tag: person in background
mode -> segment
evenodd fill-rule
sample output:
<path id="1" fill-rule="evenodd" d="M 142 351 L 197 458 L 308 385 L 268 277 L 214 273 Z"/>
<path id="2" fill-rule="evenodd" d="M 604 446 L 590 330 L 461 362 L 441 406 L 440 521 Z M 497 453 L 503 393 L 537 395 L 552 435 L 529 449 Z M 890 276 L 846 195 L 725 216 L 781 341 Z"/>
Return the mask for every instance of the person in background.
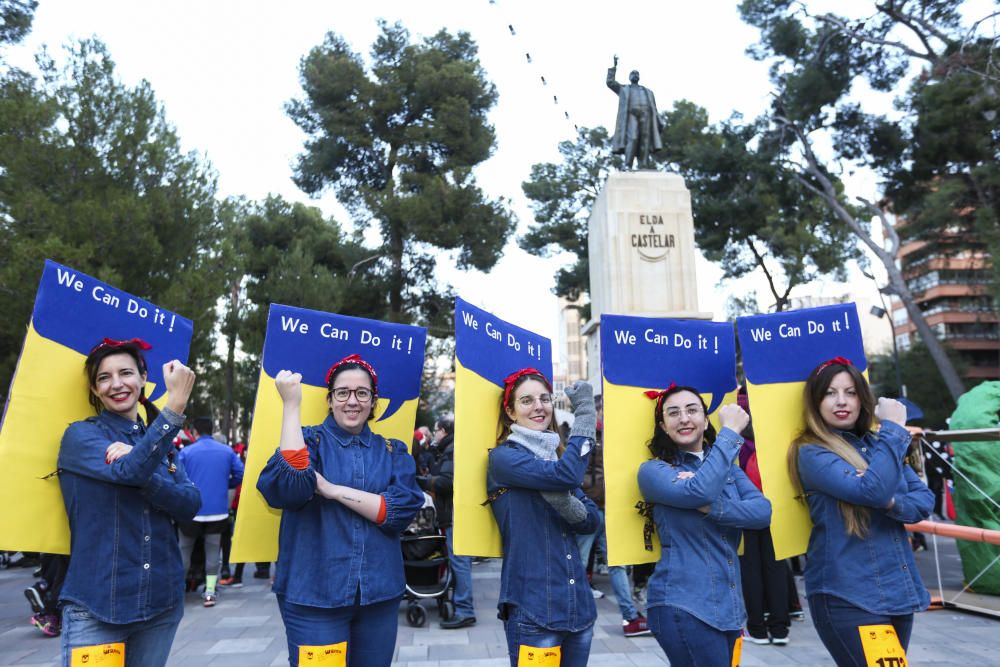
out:
<path id="1" fill-rule="evenodd" d="M 454 474 L 454 417 L 446 414 L 437 420 L 434 430 L 435 445 L 433 449 L 435 456 L 428 469 L 428 474 L 417 478 L 423 489 L 433 495 L 439 527 L 445 531 L 446 535 L 450 565 L 455 582 L 454 598 L 455 613 L 450 619 L 439 622 L 442 629 L 456 629 L 475 625 L 476 619 L 473 599 L 471 570 L 472 558 L 468 556 L 458 555 L 454 552 L 453 496 Z"/>
<path id="2" fill-rule="evenodd" d="M 789 593 L 788 588 L 790 569 L 784 560 L 776 560 L 769 526 L 761 529 L 743 529 L 743 553 L 740 557 L 742 588 L 746 606 L 747 618 L 745 638 L 752 643 L 763 644 L 787 645 L 789 641 Z M 742 433 L 744 441 L 739 451 L 739 464 L 749 480 L 761 491 L 762 485 L 757 457 L 752 418 L 746 387 L 741 387 L 737 395 L 737 403 L 750 417 L 750 421 Z"/>
<path id="3" fill-rule="evenodd" d="M 805 428 L 788 450 L 788 469 L 793 483 L 808 505 L 812 525 L 804 574 L 807 599 L 815 628 L 838 667 L 868 666 L 859 626 L 891 624 L 904 652 L 909 644 L 914 612 L 928 608 L 930 598 L 916 568 L 904 525 L 926 519 L 933 506 L 933 494 L 904 461 L 912 437 L 905 427 L 906 407 L 897 401 L 881 397 L 877 404 L 866 379 L 849 359 L 836 357 L 818 365 L 807 378 L 804 391 Z"/>
<path id="4" fill-rule="evenodd" d="M 202 538 L 205 563 L 205 582 L 203 596 L 203 606 L 214 607 L 217 600 L 216 584 L 219 579 L 222 535 L 229 529 L 229 490 L 243 482 L 244 464 L 232 449 L 211 437 L 212 419 L 204 416 L 194 419 L 191 430 L 195 441 L 181 450 L 178 457 L 192 481 L 201 493 L 202 505 L 193 520 L 179 524 L 180 542 L 186 572 L 190 564 L 192 551 L 198 538 Z"/>
<path id="5" fill-rule="evenodd" d="M 604 510 L 605 496 L 603 456 L 603 403 L 602 396 L 598 395 L 595 399 L 597 418 L 595 446 L 588 463 L 581 489 L 598 506 L 599 528 L 593 533 L 576 535 L 576 541 L 583 562 L 589 562 L 592 548 L 598 548 L 607 553 Z M 651 634 L 646 617 L 636 609 L 628 572 L 625 566 L 616 565 L 608 567 L 608 574 L 622 618 L 622 627 L 625 637 L 637 637 Z M 595 588 L 591 588 L 596 599 L 603 597 L 603 593 Z"/>

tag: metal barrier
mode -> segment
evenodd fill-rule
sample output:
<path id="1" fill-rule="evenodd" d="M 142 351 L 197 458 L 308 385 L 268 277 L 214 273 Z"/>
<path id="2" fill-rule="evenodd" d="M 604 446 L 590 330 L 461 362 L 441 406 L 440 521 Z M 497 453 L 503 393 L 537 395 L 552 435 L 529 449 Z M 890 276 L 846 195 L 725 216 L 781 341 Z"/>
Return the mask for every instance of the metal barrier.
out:
<path id="1" fill-rule="evenodd" d="M 1000 545 L 1000 531 L 976 527 L 925 520 L 917 523 L 905 526 L 908 531 L 926 533 L 932 536 L 940 604 L 942 607 L 962 609 L 1000 618 L 1000 596 L 980 596 L 971 592 L 972 587 L 979 578 L 993 567 L 1000 559 L 1000 553 L 971 580 L 964 584 L 962 588 L 948 599 L 941 574 L 940 552 L 937 537 L 940 536 L 995 545 Z M 914 434 L 914 438 L 944 442 L 1000 441 L 1000 428 L 947 431 L 922 431 Z M 931 446 L 926 449 L 939 457 L 953 472 L 1000 510 L 1000 504 L 976 485 Z M 964 596 L 978 598 L 979 605 L 959 599 Z"/>

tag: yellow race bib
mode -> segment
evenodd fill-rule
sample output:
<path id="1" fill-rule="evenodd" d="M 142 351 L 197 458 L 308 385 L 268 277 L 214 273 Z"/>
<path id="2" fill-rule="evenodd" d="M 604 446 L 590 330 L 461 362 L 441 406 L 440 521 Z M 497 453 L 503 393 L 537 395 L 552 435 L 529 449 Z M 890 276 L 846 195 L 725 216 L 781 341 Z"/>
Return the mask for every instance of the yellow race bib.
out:
<path id="1" fill-rule="evenodd" d="M 101 667 L 125 667 L 125 646 L 124 642 L 119 642 L 75 648 L 71 649 L 71 667 L 88 667 L 92 665 L 97 665 Z"/>
<path id="2" fill-rule="evenodd" d="M 529 666 L 534 667 L 559 667 L 561 656 L 561 647 L 551 647 L 543 648 L 528 646 L 523 644 L 519 646 L 518 662 L 518 666 L 521 667 Z"/>
<path id="3" fill-rule="evenodd" d="M 858 627 L 865 656 L 868 667 L 908 667 L 905 654 L 893 625 L 867 625 Z"/>
<path id="4" fill-rule="evenodd" d="M 731 666 L 734 667 L 739 667 L 740 663 L 743 643 L 743 638 L 741 636 L 736 639 L 735 643 L 734 648 Z"/>
<path id="5" fill-rule="evenodd" d="M 320 646 L 310 646 L 300 645 L 299 650 L 299 665 L 323 665 L 327 667 L 346 667 L 347 647 L 347 640 L 340 643 Z"/>

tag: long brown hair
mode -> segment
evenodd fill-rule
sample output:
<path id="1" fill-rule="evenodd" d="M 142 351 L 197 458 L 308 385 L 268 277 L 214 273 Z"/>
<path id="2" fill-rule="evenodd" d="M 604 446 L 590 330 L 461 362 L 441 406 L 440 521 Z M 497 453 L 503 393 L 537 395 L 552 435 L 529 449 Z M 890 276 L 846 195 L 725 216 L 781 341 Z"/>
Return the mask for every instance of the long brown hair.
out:
<path id="1" fill-rule="evenodd" d="M 847 372 L 852 379 L 860 404 L 858 419 L 852 432 L 861 437 L 873 427 L 875 400 L 867 381 L 861 373 L 853 364 L 837 362 L 818 366 L 807 379 L 804 390 L 805 427 L 789 448 L 787 456 L 788 471 L 792 482 L 801 500 L 805 501 L 805 494 L 800 477 L 798 463 L 800 448 L 805 445 L 815 445 L 831 451 L 859 471 L 866 471 L 868 463 L 855 448 L 832 430 L 822 418 L 819 408 L 833 379 L 841 372 Z M 841 500 L 838 502 L 847 533 L 861 539 L 866 538 L 870 523 L 870 509 Z"/>

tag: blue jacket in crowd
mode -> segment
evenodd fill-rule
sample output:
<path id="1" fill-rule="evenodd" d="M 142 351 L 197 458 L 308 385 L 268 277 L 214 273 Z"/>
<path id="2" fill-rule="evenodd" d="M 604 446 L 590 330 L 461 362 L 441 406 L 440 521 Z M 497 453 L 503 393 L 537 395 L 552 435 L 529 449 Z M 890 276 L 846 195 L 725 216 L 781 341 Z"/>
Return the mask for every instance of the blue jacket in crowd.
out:
<path id="1" fill-rule="evenodd" d="M 283 510 L 279 538 L 279 554 L 273 591 L 295 604 L 326 608 L 352 606 L 360 589 L 360 604 L 368 605 L 400 597 L 404 591 L 404 573 L 399 535 L 412 521 L 423 504 L 423 494 L 415 480 L 415 464 L 404 443 L 374 434 L 366 424 L 361 434 L 354 435 L 342 429 L 330 415 L 321 425 L 302 428 L 310 459 L 307 469 L 297 470 L 289 465 L 279 450 L 270 458 L 259 478 L 257 488 L 272 507 Z M 338 502 L 316 495 L 316 471 L 332 483 L 382 495 L 386 505 L 385 521 L 378 526 Z"/>
<path id="2" fill-rule="evenodd" d="M 199 491 L 189 480 L 180 464 L 171 472 L 166 455 L 174 450 L 173 440 L 184 419 L 167 408 L 147 427 L 111 412 L 70 424 L 63 436 L 58 459 L 59 479 L 71 531 L 71 561 L 59 599 L 74 602 L 88 609 L 95 618 L 108 623 L 121 624 L 147 620 L 183 602 L 184 570 L 173 520 L 191 521 L 201 503 Z M 131 452 L 110 464 L 105 463 L 106 447 L 116 440 L 133 446 Z"/>
<path id="3" fill-rule="evenodd" d="M 593 440 L 578 436 L 571 438 L 561 458 L 555 461 L 540 460 L 530 450 L 515 442 L 509 441 L 490 450 L 487 477 L 487 493 L 494 498 L 492 508 L 501 533 L 504 554 L 502 566 L 499 605 L 517 606 L 531 621 L 549 630 L 575 632 L 587 629 L 596 620 L 596 608 L 586 574 L 586 562 L 581 558 L 576 545 L 575 533 L 593 533 L 599 525 L 598 508 L 580 489 L 588 457 L 580 453 L 582 445 Z M 537 491 L 570 491 L 587 507 L 587 517 L 578 524 L 569 525 L 542 497 Z"/>
<path id="4" fill-rule="evenodd" d="M 743 529 L 761 529 L 770 525 L 771 505 L 734 461 L 743 439 L 731 429 L 723 428 L 702 461 L 692 453 L 681 453 L 680 460 L 670 463 L 660 460 L 647 461 L 640 466 L 638 480 L 641 493 L 647 502 L 654 504 L 653 515 L 662 550 L 660 558 L 648 582 L 647 607 L 672 606 L 684 610 L 714 628 L 724 631 L 740 630 L 747 621 L 737 551 Z M 678 474 L 684 471 L 694 472 L 694 477 L 678 480 Z M 711 504 L 711 511 L 705 515 L 698 508 Z"/>
<path id="5" fill-rule="evenodd" d="M 810 537 L 804 574 L 807 595 L 822 593 L 837 597 L 873 614 L 904 615 L 927 608 L 931 599 L 917 571 L 904 524 L 918 522 L 928 517 L 934 505 L 934 495 L 904 461 L 911 438 L 909 432 L 899 424 L 882 422 L 880 431 L 859 437 L 845 430 L 835 432 L 857 449 L 870 466 L 860 477 L 855 468 L 833 452 L 816 445 L 804 445 L 799 451 L 799 471 L 814 526 Z M 838 500 L 870 507 L 870 527 L 865 540 L 847 534 Z M 884 510 L 893 497 L 896 503 L 891 510 Z"/>
<path id="6" fill-rule="evenodd" d="M 201 435 L 195 442 L 181 450 L 178 457 L 183 464 L 187 475 L 199 490 L 202 498 L 202 504 L 197 513 L 198 517 L 228 515 L 229 509 L 228 490 L 234 488 L 241 483 L 244 473 L 244 466 L 238 455 L 229 447 L 206 435 Z"/>

